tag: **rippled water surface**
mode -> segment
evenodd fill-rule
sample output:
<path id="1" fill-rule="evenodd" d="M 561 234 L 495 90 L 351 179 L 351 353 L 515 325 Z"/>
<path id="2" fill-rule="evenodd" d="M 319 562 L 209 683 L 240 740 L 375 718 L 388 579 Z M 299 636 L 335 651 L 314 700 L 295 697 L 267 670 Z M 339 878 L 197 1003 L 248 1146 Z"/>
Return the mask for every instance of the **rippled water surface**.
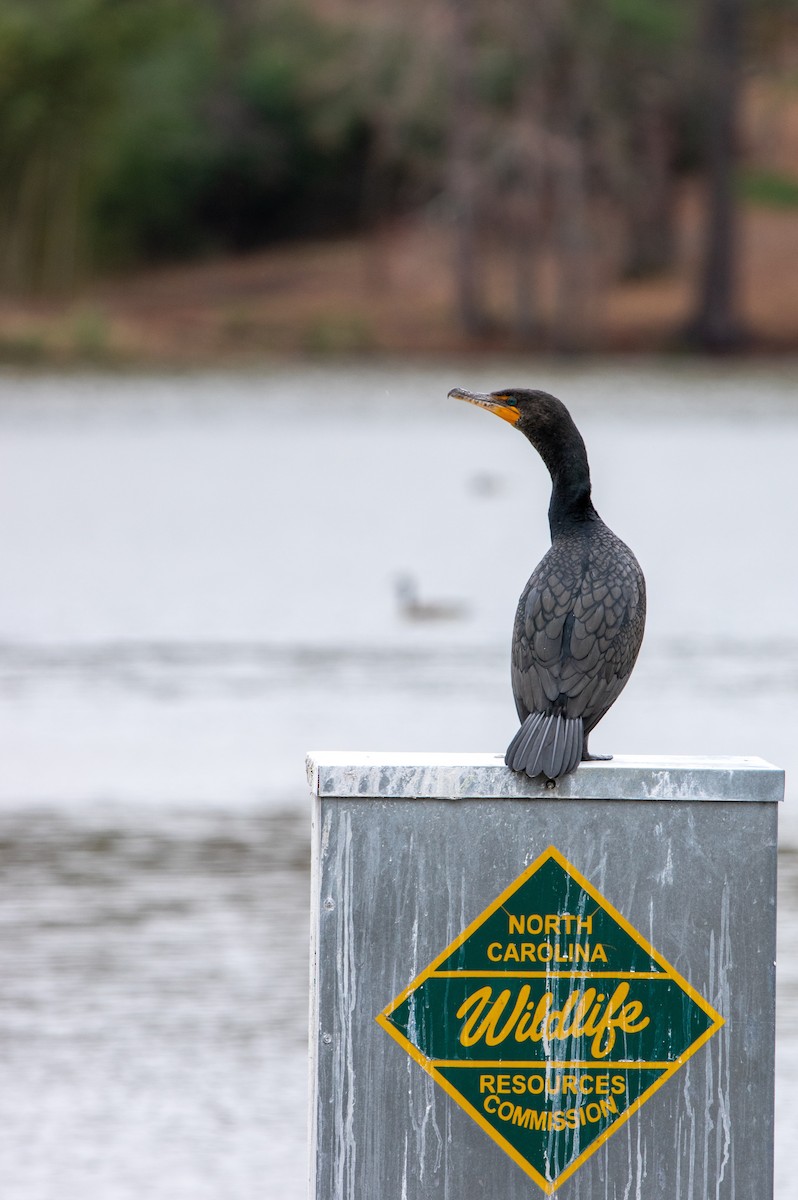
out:
<path id="1" fill-rule="evenodd" d="M 788 768 L 781 865 L 776 1200 L 798 1200 L 789 1154 L 798 1096 L 798 826 L 792 813 L 798 662 L 793 476 L 798 455 L 798 409 L 792 370 L 614 367 L 568 369 L 505 364 L 473 371 L 396 367 L 286 370 L 260 376 L 151 379 L 0 377 L 0 550 L 6 583 L 0 596 L 0 1190 L 1 1200 L 238 1200 L 305 1197 L 308 815 L 303 759 L 307 748 L 502 750 L 515 721 L 507 678 L 507 643 L 517 594 L 546 545 L 547 478 L 533 452 L 507 425 L 444 398 L 449 387 L 536 382 L 569 401 L 589 445 L 597 508 L 638 553 L 650 584 L 647 640 L 631 685 L 593 738 L 597 751 L 758 754 Z M 407 581 L 444 610 L 437 620 L 413 620 L 407 606 Z"/>
<path id="2" fill-rule="evenodd" d="M 305 1172 L 307 933 L 308 872 L 306 824 L 295 815 L 203 809 L 171 813 L 33 811 L 0 816 L 0 1141 L 4 1200 L 171 1198 L 301 1196 Z"/>

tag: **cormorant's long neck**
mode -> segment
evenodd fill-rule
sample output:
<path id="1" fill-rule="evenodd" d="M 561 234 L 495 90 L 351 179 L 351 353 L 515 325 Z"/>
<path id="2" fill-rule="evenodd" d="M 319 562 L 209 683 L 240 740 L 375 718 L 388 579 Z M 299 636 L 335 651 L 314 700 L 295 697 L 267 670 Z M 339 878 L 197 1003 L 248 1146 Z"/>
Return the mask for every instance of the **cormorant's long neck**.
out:
<path id="1" fill-rule="evenodd" d="M 528 437 L 540 454 L 551 475 L 552 490 L 549 508 L 549 520 L 552 539 L 571 528 L 599 518 L 591 502 L 591 484 L 588 460 L 584 442 L 576 427 L 569 417 L 568 426 L 561 425 L 549 431 L 535 431 Z"/>

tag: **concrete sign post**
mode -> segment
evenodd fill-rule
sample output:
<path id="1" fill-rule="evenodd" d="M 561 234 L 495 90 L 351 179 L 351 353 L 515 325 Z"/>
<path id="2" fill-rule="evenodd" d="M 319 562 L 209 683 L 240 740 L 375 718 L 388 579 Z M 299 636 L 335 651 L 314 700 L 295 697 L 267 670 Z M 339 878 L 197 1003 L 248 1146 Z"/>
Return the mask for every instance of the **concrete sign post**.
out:
<path id="1" fill-rule="evenodd" d="M 554 1193 L 565 1200 L 730 1200 L 772 1197 L 777 802 L 783 797 L 783 772 L 756 758 L 628 758 L 586 764 L 554 785 L 515 776 L 496 755 L 317 754 L 308 759 L 314 807 L 311 1050 L 311 1200 L 517 1199 Z"/>

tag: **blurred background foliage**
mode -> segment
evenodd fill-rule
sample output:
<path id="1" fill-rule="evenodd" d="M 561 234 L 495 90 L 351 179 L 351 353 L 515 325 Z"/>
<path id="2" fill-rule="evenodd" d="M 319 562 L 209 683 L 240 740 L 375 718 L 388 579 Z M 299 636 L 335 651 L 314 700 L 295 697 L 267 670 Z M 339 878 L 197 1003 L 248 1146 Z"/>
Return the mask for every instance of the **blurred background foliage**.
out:
<path id="1" fill-rule="evenodd" d="M 0 204 L 2 208 L 2 282 L 8 287 L 69 287 L 87 261 L 104 265 L 187 255 L 206 249 L 239 249 L 327 223 L 352 223 L 361 185 L 368 127 L 354 91 L 340 71 L 353 37 L 350 31 L 323 22 L 298 5 L 239 12 L 231 6 L 196 0 L 7 0 L 0 12 Z"/>
<path id="2" fill-rule="evenodd" d="M 372 229 L 395 215 L 424 209 L 438 213 L 454 232 L 456 289 L 463 328 L 477 334 L 490 323 L 480 301 L 480 267 L 485 241 L 512 261 L 515 332 L 534 339 L 541 320 L 536 300 L 543 259 L 556 263 L 553 307 L 574 343 L 608 277 L 642 277 L 669 269 L 675 252 L 676 187 L 686 171 L 714 171 L 727 196 L 767 196 L 782 207 L 796 204 L 796 179 L 783 173 L 733 174 L 734 107 L 743 73 L 771 67 L 794 88 L 798 70 L 782 53 L 796 13 L 792 0 L 445 0 L 123 0 L 4 0 L 0 9 L 0 289 L 7 294 L 68 292 L 89 272 L 256 248 L 281 239 Z"/>
<path id="3" fill-rule="evenodd" d="M 422 88 L 408 104 L 407 87 L 415 53 L 411 35 L 401 28 L 378 31 L 355 20 L 328 16 L 297 0 L 277 4 L 229 3 L 225 0 L 4 0 L 0 17 L 0 286 L 24 289 L 70 287 L 87 264 L 109 266 L 167 259 L 209 251 L 249 249 L 289 235 L 335 232 L 358 227 L 418 195 L 417 176 L 432 184 L 429 159 L 440 147 L 445 114 Z"/>

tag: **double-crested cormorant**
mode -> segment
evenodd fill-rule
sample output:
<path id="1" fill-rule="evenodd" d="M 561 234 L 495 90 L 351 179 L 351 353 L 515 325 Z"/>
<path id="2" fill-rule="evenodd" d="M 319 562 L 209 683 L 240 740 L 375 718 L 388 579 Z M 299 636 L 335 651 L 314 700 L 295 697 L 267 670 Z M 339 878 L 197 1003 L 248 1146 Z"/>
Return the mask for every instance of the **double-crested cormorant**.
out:
<path id="1" fill-rule="evenodd" d="M 513 631 L 511 676 L 513 692 L 521 726 L 508 747 L 504 762 L 515 771 L 554 780 L 574 770 L 580 761 L 606 757 L 588 753 L 588 735 L 617 698 L 629 678 L 642 641 L 646 608 L 644 575 L 633 553 L 601 520 L 593 506 L 588 461 L 583 440 L 563 402 L 545 392 L 513 388 L 482 395 L 455 388 L 448 395 L 487 408 L 519 429 L 539 452 L 553 480 L 549 512 L 552 546 L 533 572 L 519 600 Z"/>

